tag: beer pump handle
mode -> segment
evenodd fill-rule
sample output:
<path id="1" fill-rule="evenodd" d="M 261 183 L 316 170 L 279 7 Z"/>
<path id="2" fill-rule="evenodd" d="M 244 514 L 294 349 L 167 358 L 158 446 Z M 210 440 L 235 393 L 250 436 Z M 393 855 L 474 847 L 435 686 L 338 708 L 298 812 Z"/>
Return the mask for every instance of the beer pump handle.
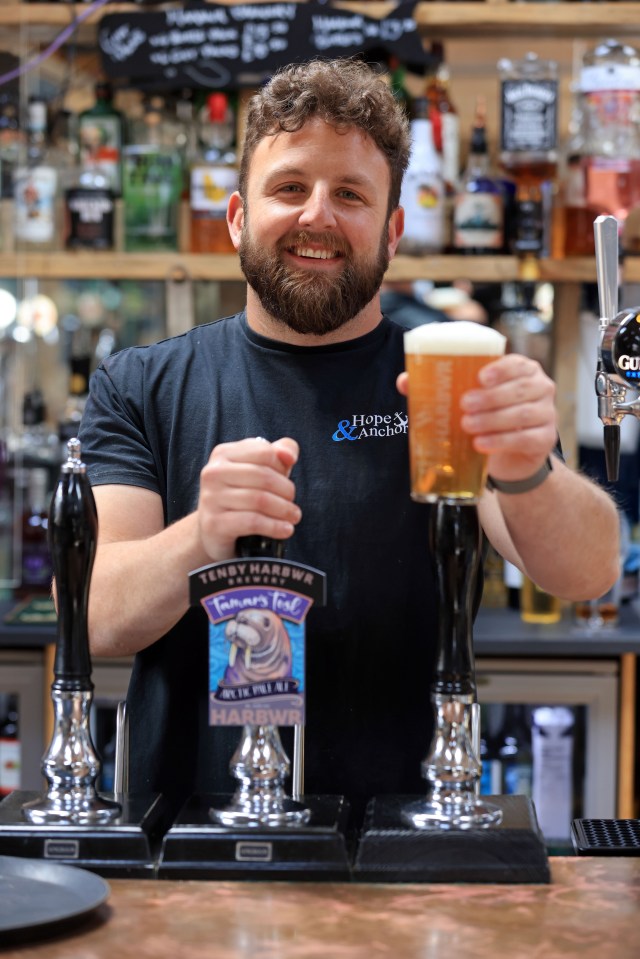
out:
<path id="1" fill-rule="evenodd" d="M 615 217 L 600 215 L 594 220 L 594 231 L 596 262 L 596 270 L 601 322 L 609 323 L 615 316 L 617 312 L 618 294 L 618 223 Z"/>
<path id="2" fill-rule="evenodd" d="M 620 451 L 620 427 L 616 424 L 611 425 L 604 425 L 604 445 L 606 469 L 607 478 L 609 482 L 617 482 L 619 475 Z"/>
<path id="3" fill-rule="evenodd" d="M 67 443 L 68 458 L 61 468 L 59 479 L 50 504 L 48 534 L 56 587 L 58 618 L 58 633 L 54 666 L 54 687 L 67 692 L 90 691 L 94 688 L 91 681 L 91 663 L 88 638 L 88 602 L 89 586 L 97 542 L 97 510 L 85 467 L 80 458 L 80 442 L 74 438 Z"/>
<path id="4" fill-rule="evenodd" d="M 476 585 L 481 553 L 481 535 L 477 507 L 447 500 L 441 500 L 431 506 L 429 540 L 434 560 L 440 602 L 439 607 L 435 691 L 441 696 L 470 696 L 473 702 L 477 696 L 472 631 Z"/>
<path id="5" fill-rule="evenodd" d="M 276 559 L 284 559 L 286 541 L 255 535 L 248 536 L 239 537 L 236 542 L 236 552 L 238 557 L 270 557 Z M 292 799 L 296 801 L 300 800 L 304 791 L 304 725 L 295 725 L 294 730 L 292 777 Z"/>
<path id="6" fill-rule="evenodd" d="M 236 553 L 239 558 L 246 557 L 269 557 L 278 559 L 282 559 L 284 556 L 286 541 L 265 537 L 258 535 L 250 535 L 237 538 L 236 544 Z"/>
<path id="7" fill-rule="evenodd" d="M 236 539 L 236 552 L 238 557 L 269 557 L 283 560 L 287 541 L 256 535 L 249 535 Z M 292 775 L 292 798 L 296 801 L 300 799 L 304 790 L 304 727 L 297 724 L 294 728 L 294 749 Z"/>
<path id="8" fill-rule="evenodd" d="M 605 371 L 602 356 L 602 341 L 608 327 L 617 314 L 618 292 L 618 223 L 615 217 L 601 215 L 594 220 L 594 231 L 597 279 L 600 311 L 600 338 L 598 350 L 596 378 L 596 392 L 598 399 L 598 412 L 604 424 L 604 446 L 607 477 L 611 483 L 618 480 L 620 451 L 620 426 L 614 415 L 612 388 L 608 375 Z"/>
<path id="9" fill-rule="evenodd" d="M 285 541 L 257 535 L 247 535 L 249 536 L 239 537 L 236 542 L 236 553 L 239 558 L 246 557 L 269 557 L 277 559 L 283 559 L 285 550 Z M 269 442 L 263 437 L 255 437 L 262 442 Z"/>

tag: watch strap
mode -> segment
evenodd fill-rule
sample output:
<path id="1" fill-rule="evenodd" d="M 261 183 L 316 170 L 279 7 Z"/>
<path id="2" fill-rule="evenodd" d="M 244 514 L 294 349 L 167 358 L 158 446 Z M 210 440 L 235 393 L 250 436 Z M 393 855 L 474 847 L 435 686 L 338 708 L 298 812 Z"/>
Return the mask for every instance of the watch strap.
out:
<path id="1" fill-rule="evenodd" d="M 545 463 L 532 475 L 524 479 L 517 481 L 513 481 L 497 480 L 490 476 L 487 477 L 487 489 L 494 490 L 507 494 L 518 494 L 530 491 L 542 484 L 552 469 L 551 457 L 547 457 Z"/>

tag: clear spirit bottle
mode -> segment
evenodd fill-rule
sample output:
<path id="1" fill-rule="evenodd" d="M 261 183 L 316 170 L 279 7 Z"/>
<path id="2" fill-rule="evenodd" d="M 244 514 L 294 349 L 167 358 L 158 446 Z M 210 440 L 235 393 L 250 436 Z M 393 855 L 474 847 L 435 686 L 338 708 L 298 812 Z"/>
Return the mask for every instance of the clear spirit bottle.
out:
<path id="1" fill-rule="evenodd" d="M 59 242 L 58 171 L 48 158 L 47 115 L 47 103 L 39 98 L 32 98 L 28 105 L 26 158 L 14 170 L 14 227 L 16 248 L 20 250 L 42 251 L 55 249 Z"/>
<path id="2" fill-rule="evenodd" d="M 417 97 L 414 102 L 414 118 L 411 122 L 412 143 L 409 163 L 403 182 L 400 201 L 405 213 L 405 228 L 398 249 L 401 254 L 420 255 L 442 251 L 445 244 L 445 189 L 441 158 L 436 149 L 433 136 L 433 126 L 429 118 L 429 103 L 425 97 Z"/>

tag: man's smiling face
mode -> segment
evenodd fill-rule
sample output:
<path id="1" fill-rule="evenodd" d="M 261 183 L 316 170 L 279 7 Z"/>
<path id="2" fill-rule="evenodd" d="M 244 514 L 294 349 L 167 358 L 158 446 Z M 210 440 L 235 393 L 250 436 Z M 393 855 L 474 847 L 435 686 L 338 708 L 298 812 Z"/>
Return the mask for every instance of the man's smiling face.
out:
<path id="1" fill-rule="evenodd" d="M 319 118 L 313 118 L 298 131 L 263 138 L 252 157 L 244 209 L 238 212 L 240 261 L 249 284 L 270 316 L 297 333 L 323 335 L 338 329 L 361 312 L 368 305 L 377 292 L 398 240 L 395 214 L 388 219 L 389 170 L 384 156 L 366 134 L 353 128 L 340 132 Z"/>

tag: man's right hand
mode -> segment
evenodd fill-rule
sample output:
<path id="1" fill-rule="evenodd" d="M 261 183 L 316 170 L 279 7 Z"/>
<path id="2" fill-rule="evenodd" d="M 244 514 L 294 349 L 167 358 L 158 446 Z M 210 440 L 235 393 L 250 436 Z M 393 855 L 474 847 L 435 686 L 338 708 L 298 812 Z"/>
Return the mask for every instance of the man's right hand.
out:
<path id="1" fill-rule="evenodd" d="M 216 446 L 201 473 L 198 512 L 199 533 L 204 550 L 213 561 L 221 561 L 235 556 L 236 542 L 239 536 L 256 535 L 277 539 L 289 539 L 301 517 L 301 509 L 294 503 L 295 485 L 288 477 L 298 458 L 299 446 L 293 439 L 285 438 L 270 442 L 255 438 Z"/>

